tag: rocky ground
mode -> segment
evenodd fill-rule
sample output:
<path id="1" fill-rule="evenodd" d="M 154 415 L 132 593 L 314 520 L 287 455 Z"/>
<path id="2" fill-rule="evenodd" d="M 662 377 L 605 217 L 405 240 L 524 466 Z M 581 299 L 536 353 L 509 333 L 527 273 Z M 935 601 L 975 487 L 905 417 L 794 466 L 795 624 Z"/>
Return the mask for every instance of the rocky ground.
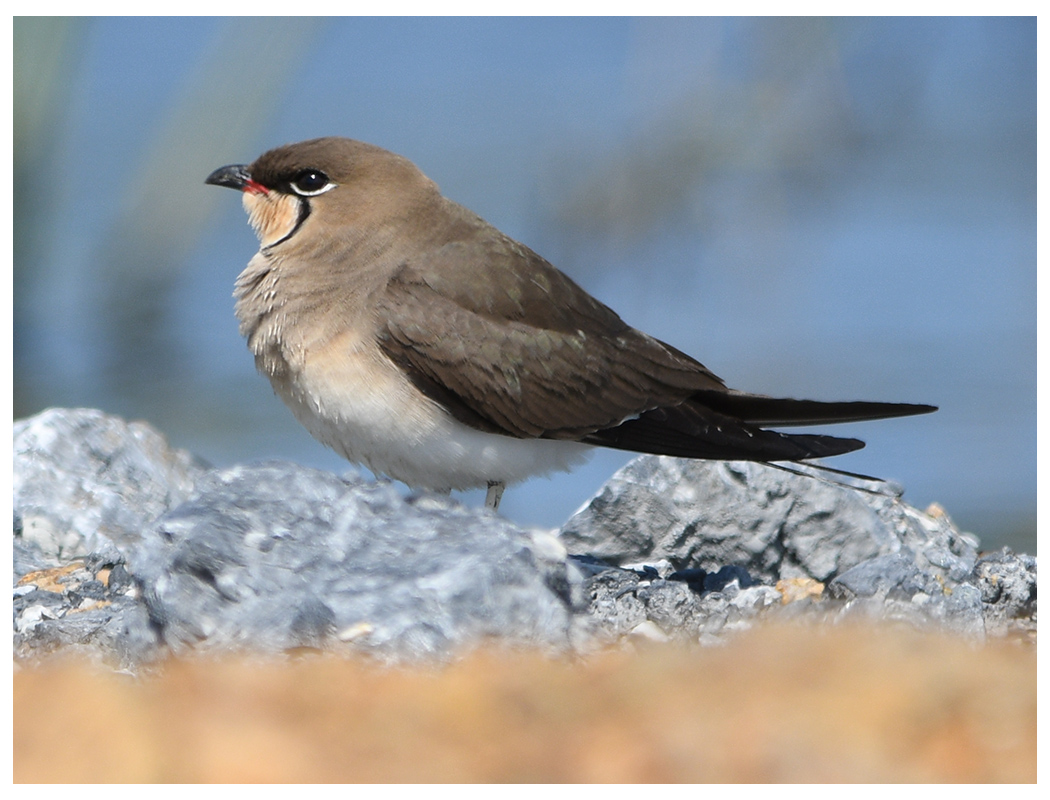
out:
<path id="1" fill-rule="evenodd" d="M 92 410 L 53 409 L 14 425 L 14 652 L 19 661 L 35 662 L 54 652 L 74 652 L 131 671 L 172 654 L 314 650 L 365 653 L 383 662 L 447 660 L 483 642 L 538 646 L 552 653 L 589 653 L 627 637 L 713 644 L 760 621 L 808 619 L 827 625 L 850 620 L 894 620 L 960 634 L 975 641 L 1014 635 L 1034 639 L 1036 625 L 1036 558 L 1005 549 L 983 554 L 975 537 L 957 530 L 943 509 L 913 509 L 882 483 L 859 488 L 745 462 L 704 462 L 642 456 L 626 466 L 559 531 L 525 530 L 486 510 L 427 493 L 402 496 L 392 484 L 367 480 L 353 472 L 340 477 L 280 461 L 213 470 L 190 455 L 170 448 L 155 430 Z"/>
<path id="2" fill-rule="evenodd" d="M 640 457 L 624 468 L 559 531 L 522 529 L 495 514 L 431 494 L 408 494 L 352 473 L 339 477 L 280 461 L 216 470 L 169 446 L 155 430 L 92 410 L 53 409 L 14 425 L 14 778 L 18 782 L 690 781 L 1034 781 L 1036 731 L 1036 558 L 1007 550 L 985 552 L 938 507 L 917 511 L 885 484 L 844 485 L 841 476 L 800 476 L 762 465 Z"/>

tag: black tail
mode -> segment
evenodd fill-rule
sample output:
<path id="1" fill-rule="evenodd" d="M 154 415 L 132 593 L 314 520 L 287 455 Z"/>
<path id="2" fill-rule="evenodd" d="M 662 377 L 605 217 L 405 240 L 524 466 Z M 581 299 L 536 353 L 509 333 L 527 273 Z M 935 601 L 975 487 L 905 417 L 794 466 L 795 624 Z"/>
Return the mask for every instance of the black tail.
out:
<path id="1" fill-rule="evenodd" d="M 923 405 L 861 402 L 826 403 L 815 401 L 772 398 L 742 393 L 705 391 L 696 393 L 680 405 L 650 410 L 617 426 L 597 431 L 584 438 L 584 442 L 623 450 L 680 457 L 718 460 L 795 461 L 840 455 L 865 447 L 862 440 L 815 434 L 787 434 L 762 429 L 762 425 L 799 425 L 868 420 L 932 412 L 936 407 Z"/>
<path id="2" fill-rule="evenodd" d="M 793 462 L 794 467 L 782 463 L 764 462 L 766 466 L 796 475 L 874 495 L 895 498 L 900 498 L 904 492 L 904 487 L 893 481 L 859 473 L 836 469 L 819 463 L 803 462 Z"/>
<path id="3" fill-rule="evenodd" d="M 854 422 L 906 416 L 935 412 L 938 408 L 930 405 L 857 401 L 847 402 L 828 402 L 769 397 L 738 392 L 699 391 L 690 398 L 710 409 L 749 424 L 787 426 Z"/>

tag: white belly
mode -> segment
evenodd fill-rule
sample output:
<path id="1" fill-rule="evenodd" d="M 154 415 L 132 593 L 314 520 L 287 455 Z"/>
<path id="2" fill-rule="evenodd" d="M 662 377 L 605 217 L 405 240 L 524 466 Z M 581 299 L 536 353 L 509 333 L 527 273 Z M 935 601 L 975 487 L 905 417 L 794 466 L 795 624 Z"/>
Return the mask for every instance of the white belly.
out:
<path id="1" fill-rule="evenodd" d="M 393 364 L 377 353 L 365 354 L 343 339 L 309 355 L 287 383 L 273 382 L 276 390 L 310 434 L 351 461 L 415 487 L 439 490 L 481 488 L 494 481 L 511 484 L 532 476 L 567 470 L 583 462 L 593 448 L 577 442 L 539 439 L 523 439 L 482 432 L 458 422 L 441 407 L 423 396 Z"/>

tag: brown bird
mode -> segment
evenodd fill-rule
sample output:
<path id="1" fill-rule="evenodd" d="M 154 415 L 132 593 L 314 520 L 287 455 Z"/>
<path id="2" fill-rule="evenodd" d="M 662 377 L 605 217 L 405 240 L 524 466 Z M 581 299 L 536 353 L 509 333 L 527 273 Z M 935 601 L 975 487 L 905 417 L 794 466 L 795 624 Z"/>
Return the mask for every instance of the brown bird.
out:
<path id="1" fill-rule="evenodd" d="M 261 247 L 235 282 L 236 314 L 259 369 L 310 434 L 348 459 L 416 487 L 445 491 L 488 486 L 487 506 L 496 508 L 505 485 L 539 474 L 568 469 L 585 458 L 592 445 L 690 458 L 793 462 L 845 453 L 864 447 L 860 440 L 811 434 L 783 434 L 764 427 L 870 420 L 932 412 L 933 406 L 874 402 L 826 402 L 774 398 L 732 390 L 696 359 L 632 327 L 536 253 L 441 194 L 438 187 L 406 158 L 363 142 L 329 136 L 269 150 L 251 164 L 221 167 L 205 183 L 238 189 Z"/>

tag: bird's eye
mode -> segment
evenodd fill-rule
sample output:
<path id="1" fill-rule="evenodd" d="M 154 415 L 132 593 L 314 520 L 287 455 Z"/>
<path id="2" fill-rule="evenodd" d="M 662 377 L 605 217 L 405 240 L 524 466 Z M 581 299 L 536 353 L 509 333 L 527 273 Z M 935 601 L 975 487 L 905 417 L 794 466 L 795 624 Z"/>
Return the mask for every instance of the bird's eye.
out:
<path id="1" fill-rule="evenodd" d="M 291 183 L 291 188 L 297 193 L 303 196 L 316 196 L 335 187 L 335 184 L 331 182 L 325 173 L 314 169 L 307 169 L 298 173 Z"/>

